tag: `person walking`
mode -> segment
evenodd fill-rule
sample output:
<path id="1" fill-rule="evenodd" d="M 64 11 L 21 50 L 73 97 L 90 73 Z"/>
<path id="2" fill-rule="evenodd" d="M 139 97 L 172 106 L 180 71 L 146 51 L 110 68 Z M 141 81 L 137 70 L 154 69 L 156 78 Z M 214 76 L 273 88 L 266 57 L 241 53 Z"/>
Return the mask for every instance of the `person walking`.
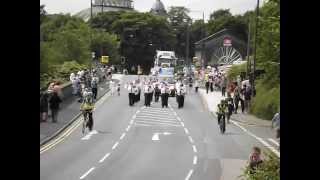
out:
<path id="1" fill-rule="evenodd" d="M 199 80 L 195 80 L 195 86 L 194 84 L 195 90 L 196 94 L 198 92 L 199 84 Z"/>
<path id="2" fill-rule="evenodd" d="M 147 83 L 145 83 L 144 88 L 144 101 L 145 99 L 144 104 L 146 106 L 148 106 L 148 89 L 149 87 Z"/>
<path id="3" fill-rule="evenodd" d="M 158 84 L 156 84 L 155 87 L 154 91 L 155 91 L 154 95 L 155 93 L 155 102 L 158 102 L 159 101 L 159 97 L 161 93 L 161 91 L 159 87 L 158 88 Z"/>
<path id="4" fill-rule="evenodd" d="M 57 92 L 53 92 L 53 93 L 49 101 L 49 104 L 50 108 L 52 115 L 51 113 L 52 118 L 52 122 L 55 123 L 57 122 L 58 116 L 59 106 L 62 101 L 58 95 L 58 93 Z"/>
<path id="5" fill-rule="evenodd" d="M 242 113 L 246 112 L 245 111 L 245 99 L 246 85 L 244 84 L 242 89 L 240 91 L 240 100 Z"/>
<path id="6" fill-rule="evenodd" d="M 225 95 L 227 84 L 227 78 L 224 76 L 222 76 L 221 83 L 221 88 L 222 96 L 225 97 Z"/>
<path id="7" fill-rule="evenodd" d="M 238 106 L 239 106 L 240 96 L 240 91 L 239 87 L 237 83 L 235 83 L 234 94 L 234 102 L 235 106 L 234 113 L 237 114 Z"/>
<path id="8" fill-rule="evenodd" d="M 208 95 L 209 88 L 209 84 L 210 86 L 209 80 L 207 80 L 205 82 L 206 92 Z"/>
<path id="9" fill-rule="evenodd" d="M 98 87 L 98 77 L 96 76 L 94 76 L 91 81 L 91 86 L 93 95 L 93 99 L 96 100 L 97 99 Z"/>
<path id="10" fill-rule="evenodd" d="M 227 121 L 228 125 L 230 122 L 230 118 L 232 114 L 232 113 L 234 110 L 234 103 L 233 98 L 232 98 L 230 93 L 228 93 L 227 96 L 226 100 L 227 106 L 227 115 L 226 113 Z"/>
<path id="11" fill-rule="evenodd" d="M 275 114 L 272 120 L 271 127 L 272 128 L 276 130 L 276 138 L 279 139 L 280 139 L 280 112 L 279 112 Z"/>
<path id="12" fill-rule="evenodd" d="M 181 84 L 179 89 L 178 90 L 177 94 L 178 98 L 178 107 L 179 109 L 183 107 L 184 103 L 185 89 L 183 85 L 184 84 Z"/>
<path id="13" fill-rule="evenodd" d="M 115 83 L 112 79 L 109 84 L 110 88 L 111 96 L 113 96 L 115 91 Z"/>
<path id="14" fill-rule="evenodd" d="M 118 96 L 120 96 L 120 88 L 121 84 L 119 83 L 118 82 L 117 88 Z"/>
<path id="15" fill-rule="evenodd" d="M 252 92 L 251 86 L 247 86 L 245 85 L 244 97 L 244 101 L 245 109 L 247 113 L 249 112 L 250 104 L 251 100 Z"/>
<path id="16" fill-rule="evenodd" d="M 42 94 L 41 92 L 40 101 L 40 122 L 46 122 L 48 117 L 48 103 L 49 105 L 48 99 L 49 97 L 47 92 L 43 92 Z"/>
<path id="17" fill-rule="evenodd" d="M 214 89 L 213 88 L 213 77 L 211 75 L 209 78 L 210 90 L 212 93 Z"/>
<path id="18" fill-rule="evenodd" d="M 129 106 L 133 106 L 134 102 L 134 94 L 133 83 L 130 83 L 128 86 L 128 92 L 129 102 Z"/>

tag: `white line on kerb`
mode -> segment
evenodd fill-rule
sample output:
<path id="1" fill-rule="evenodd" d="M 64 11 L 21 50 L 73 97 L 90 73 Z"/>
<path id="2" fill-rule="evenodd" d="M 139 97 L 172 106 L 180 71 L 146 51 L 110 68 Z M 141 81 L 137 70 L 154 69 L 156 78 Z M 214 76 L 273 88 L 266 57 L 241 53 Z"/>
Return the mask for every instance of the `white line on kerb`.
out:
<path id="1" fill-rule="evenodd" d="M 197 156 L 194 156 L 193 163 L 195 166 L 197 163 Z"/>
<path id="2" fill-rule="evenodd" d="M 186 134 L 189 134 L 188 130 L 185 128 L 184 129 Z"/>
<path id="3" fill-rule="evenodd" d="M 185 180 L 189 180 L 189 179 L 191 176 L 193 172 L 193 169 L 191 169 L 188 174 L 186 178 L 185 179 Z"/>
<path id="4" fill-rule="evenodd" d="M 279 143 L 273 139 L 271 138 L 268 139 L 268 140 L 278 146 L 279 146 Z"/>
<path id="5" fill-rule="evenodd" d="M 102 163 L 110 154 L 111 153 L 108 153 L 98 162 Z"/>
<path id="6" fill-rule="evenodd" d="M 92 168 L 88 170 L 85 174 L 80 177 L 80 179 L 84 179 L 87 175 L 95 169 L 95 167 L 92 167 Z"/>
<path id="7" fill-rule="evenodd" d="M 116 142 L 113 146 L 112 148 L 113 150 L 118 146 L 119 142 Z"/>
<path id="8" fill-rule="evenodd" d="M 258 137 L 249 131 L 247 130 L 236 122 L 231 120 L 231 122 L 237 126 L 251 136 L 257 140 L 261 143 L 266 147 L 276 154 L 279 158 L 280 156 L 280 152 L 278 151 L 273 147 L 262 139 L 263 138 Z"/>
<path id="9" fill-rule="evenodd" d="M 193 150 L 196 154 L 197 150 L 195 145 L 191 146 L 193 147 Z"/>
<path id="10" fill-rule="evenodd" d="M 191 143 L 195 143 L 194 142 L 191 136 L 188 136 L 189 139 Z"/>
<path id="11" fill-rule="evenodd" d="M 123 133 L 121 137 L 120 136 L 120 140 L 121 140 L 125 137 L 126 133 Z"/>

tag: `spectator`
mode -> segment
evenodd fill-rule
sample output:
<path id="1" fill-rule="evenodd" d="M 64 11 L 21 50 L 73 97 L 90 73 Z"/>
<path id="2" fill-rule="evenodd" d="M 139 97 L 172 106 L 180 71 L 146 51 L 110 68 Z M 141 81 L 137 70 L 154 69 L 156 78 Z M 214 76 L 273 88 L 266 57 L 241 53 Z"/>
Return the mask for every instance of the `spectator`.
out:
<path id="1" fill-rule="evenodd" d="M 49 97 L 47 92 L 43 92 L 42 94 L 41 92 L 40 101 L 40 122 L 46 122 L 48 117 L 48 99 Z"/>
<path id="2" fill-rule="evenodd" d="M 251 170 L 251 173 L 255 173 L 254 172 L 263 161 L 261 158 L 261 149 L 258 147 L 253 147 L 252 152 L 249 157 L 249 166 Z"/>
<path id="3" fill-rule="evenodd" d="M 272 120 L 272 124 L 271 127 L 275 129 L 276 129 L 276 138 L 279 139 L 280 137 L 280 112 L 278 113 L 276 113 L 273 118 Z"/>
<path id="4" fill-rule="evenodd" d="M 244 99 L 245 109 L 248 114 L 251 100 L 252 93 L 251 86 L 246 86 L 245 84 Z"/>
<path id="5" fill-rule="evenodd" d="M 50 109 L 52 113 L 52 122 L 55 123 L 57 122 L 58 117 L 59 105 L 62 101 L 58 95 L 58 93 L 57 92 L 53 92 L 53 93 L 49 101 L 50 107 Z"/>
<path id="6" fill-rule="evenodd" d="M 91 84 L 92 91 L 93 95 L 93 99 L 96 100 L 97 99 L 98 87 L 98 79 L 95 75 L 92 79 Z"/>
<path id="7" fill-rule="evenodd" d="M 224 75 L 221 80 L 221 86 L 222 96 L 225 97 L 225 95 L 227 84 L 227 79 Z"/>
<path id="8" fill-rule="evenodd" d="M 244 101 L 245 99 L 246 85 L 244 85 L 242 89 L 240 91 L 240 100 L 242 113 L 244 113 L 245 107 Z"/>

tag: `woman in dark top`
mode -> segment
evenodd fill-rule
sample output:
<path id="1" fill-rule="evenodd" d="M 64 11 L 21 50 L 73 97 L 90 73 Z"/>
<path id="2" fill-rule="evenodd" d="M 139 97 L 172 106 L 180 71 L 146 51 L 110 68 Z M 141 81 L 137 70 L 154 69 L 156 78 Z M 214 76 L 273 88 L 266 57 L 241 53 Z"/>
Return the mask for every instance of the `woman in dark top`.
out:
<path id="1" fill-rule="evenodd" d="M 49 101 L 50 107 L 52 114 L 52 121 L 53 123 L 57 122 L 58 111 L 59 109 L 59 105 L 62 101 L 58 95 L 57 92 L 53 92 L 52 96 Z"/>
<path id="2" fill-rule="evenodd" d="M 46 122 L 48 115 L 48 99 L 49 97 L 47 92 L 45 92 L 41 94 L 40 101 L 40 122 Z"/>

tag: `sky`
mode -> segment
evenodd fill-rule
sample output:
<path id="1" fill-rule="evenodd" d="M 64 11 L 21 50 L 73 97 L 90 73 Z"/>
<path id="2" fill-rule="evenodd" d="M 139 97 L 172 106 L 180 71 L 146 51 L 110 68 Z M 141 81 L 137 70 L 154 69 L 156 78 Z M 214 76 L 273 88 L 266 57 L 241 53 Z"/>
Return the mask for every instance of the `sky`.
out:
<path id="1" fill-rule="evenodd" d="M 204 12 L 206 21 L 208 20 L 211 13 L 216 10 L 221 9 L 230 9 L 231 14 L 242 14 L 248 10 L 252 10 L 256 7 L 257 0 L 161 0 L 168 12 L 169 6 L 184 6 L 191 10 L 190 14 L 191 18 L 195 19 L 202 19 L 202 12 Z M 55 13 L 69 13 L 72 15 L 82 10 L 90 7 L 90 0 L 40 0 L 40 4 L 46 4 L 45 10 L 50 14 Z M 153 4 L 157 0 L 134 0 L 134 7 L 137 11 L 144 12 L 149 12 Z M 191 12 L 195 10 L 197 12 Z"/>

